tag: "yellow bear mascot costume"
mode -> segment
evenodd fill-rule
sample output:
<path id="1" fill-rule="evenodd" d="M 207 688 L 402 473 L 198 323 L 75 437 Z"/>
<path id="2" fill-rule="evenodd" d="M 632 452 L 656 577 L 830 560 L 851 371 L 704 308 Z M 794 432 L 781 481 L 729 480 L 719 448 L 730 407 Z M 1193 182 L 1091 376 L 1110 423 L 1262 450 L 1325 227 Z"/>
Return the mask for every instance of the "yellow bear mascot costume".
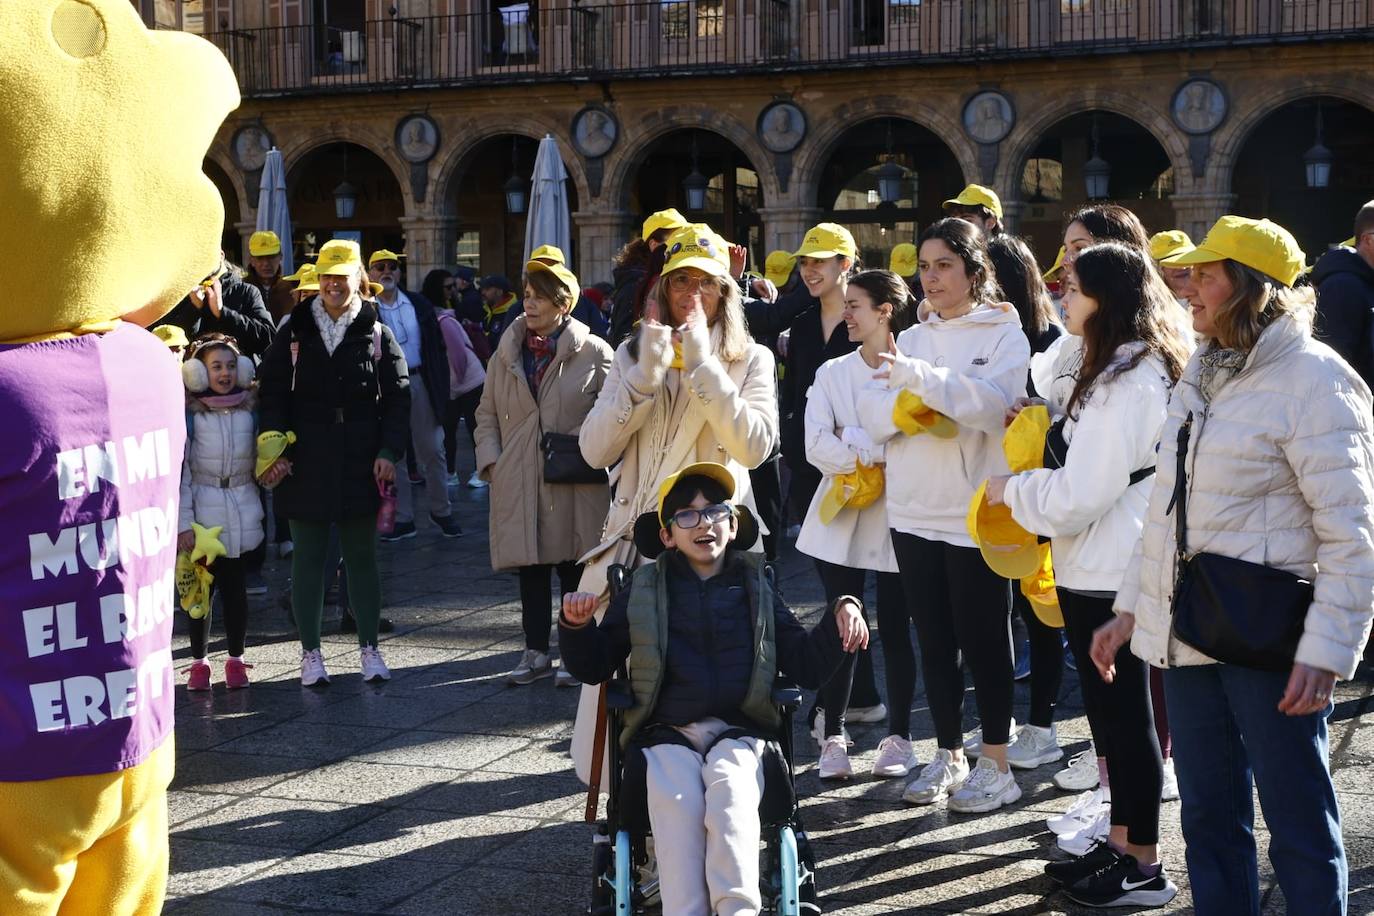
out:
<path id="1" fill-rule="evenodd" d="M 0 402 L 0 730 L 0 911 L 6 915 L 158 913 L 163 902 L 168 865 L 166 795 L 174 764 L 171 642 L 180 468 L 185 432 L 181 380 L 164 344 L 141 327 L 163 314 L 218 265 L 223 205 L 200 165 L 217 128 L 239 101 L 233 75 L 222 55 L 199 37 L 146 30 L 128 0 L 4 0 L 0 45 Z"/>

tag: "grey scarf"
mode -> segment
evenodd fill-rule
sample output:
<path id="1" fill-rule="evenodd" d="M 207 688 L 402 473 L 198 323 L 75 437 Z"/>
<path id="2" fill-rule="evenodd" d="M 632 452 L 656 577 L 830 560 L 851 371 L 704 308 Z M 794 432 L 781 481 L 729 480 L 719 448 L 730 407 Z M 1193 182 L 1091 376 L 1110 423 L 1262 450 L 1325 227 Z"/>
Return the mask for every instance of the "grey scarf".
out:
<path id="1" fill-rule="evenodd" d="M 1199 380 L 1199 388 L 1205 404 L 1210 404 L 1215 396 L 1235 374 L 1242 369 L 1249 355 L 1248 351 L 1225 348 L 1214 345 L 1200 356 L 1201 369 Z"/>

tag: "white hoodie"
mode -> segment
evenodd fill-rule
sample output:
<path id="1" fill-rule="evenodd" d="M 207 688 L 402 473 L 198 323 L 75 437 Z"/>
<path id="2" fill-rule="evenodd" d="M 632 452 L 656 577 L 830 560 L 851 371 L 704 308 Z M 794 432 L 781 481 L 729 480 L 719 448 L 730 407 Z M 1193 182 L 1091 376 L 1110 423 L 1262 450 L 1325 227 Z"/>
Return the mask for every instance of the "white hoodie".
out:
<path id="1" fill-rule="evenodd" d="M 945 321 L 935 314 L 903 332 L 897 342 L 900 354 L 886 388 L 878 384 L 859 392 L 859 418 L 864 429 L 876 443 L 887 445 L 886 502 L 889 522 L 894 530 L 959 546 L 974 547 L 965 522 L 972 495 L 987 478 L 1008 472 L 1001 444 L 1005 413 L 1014 401 L 1025 394 L 1030 350 L 1017 313 L 1009 304 L 1000 304 Z M 959 426 L 956 437 L 942 440 L 928 434 L 909 436 L 899 432 L 891 417 L 898 393 L 903 387 L 920 396 L 926 405 L 952 419 Z"/>

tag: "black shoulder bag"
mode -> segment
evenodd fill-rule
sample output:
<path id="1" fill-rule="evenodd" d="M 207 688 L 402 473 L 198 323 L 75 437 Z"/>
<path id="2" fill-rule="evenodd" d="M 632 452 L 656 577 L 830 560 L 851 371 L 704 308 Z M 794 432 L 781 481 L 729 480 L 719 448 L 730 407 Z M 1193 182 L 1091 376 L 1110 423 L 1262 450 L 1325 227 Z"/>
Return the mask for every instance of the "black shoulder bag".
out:
<path id="1" fill-rule="evenodd" d="M 546 432 L 542 434 L 541 449 L 544 458 L 543 475 L 545 482 L 559 484 L 606 484 L 609 478 L 606 469 L 591 467 L 582 456 L 579 444 L 579 437 L 575 435 Z"/>
<path id="2" fill-rule="evenodd" d="M 1191 411 L 1179 430 L 1177 442 L 1177 473 L 1170 511 L 1176 510 L 1177 568 L 1172 611 L 1172 629 L 1179 640 L 1218 661 L 1264 671 L 1286 672 L 1291 669 L 1314 593 L 1312 582 L 1273 567 L 1211 553 L 1189 554 L 1187 543 L 1187 498 L 1186 457 L 1193 419 Z"/>

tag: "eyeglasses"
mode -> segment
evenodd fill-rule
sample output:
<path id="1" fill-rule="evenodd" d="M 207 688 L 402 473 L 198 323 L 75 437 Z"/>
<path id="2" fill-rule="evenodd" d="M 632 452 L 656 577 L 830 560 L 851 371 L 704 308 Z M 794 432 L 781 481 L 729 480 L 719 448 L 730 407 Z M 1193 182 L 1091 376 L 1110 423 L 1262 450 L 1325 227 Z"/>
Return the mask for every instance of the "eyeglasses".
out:
<path id="1" fill-rule="evenodd" d="M 703 296 L 720 296 L 720 288 L 714 277 L 707 276 L 696 277 L 683 273 L 673 273 L 669 279 L 669 287 L 674 292 L 687 293 L 700 291 Z"/>
<path id="2" fill-rule="evenodd" d="M 700 509 L 686 509 L 680 510 L 672 515 L 669 520 L 670 524 L 675 525 L 680 529 L 690 529 L 698 527 L 703 519 L 709 524 L 719 523 L 731 517 L 733 510 L 730 505 L 721 503 L 709 505 Z"/>

